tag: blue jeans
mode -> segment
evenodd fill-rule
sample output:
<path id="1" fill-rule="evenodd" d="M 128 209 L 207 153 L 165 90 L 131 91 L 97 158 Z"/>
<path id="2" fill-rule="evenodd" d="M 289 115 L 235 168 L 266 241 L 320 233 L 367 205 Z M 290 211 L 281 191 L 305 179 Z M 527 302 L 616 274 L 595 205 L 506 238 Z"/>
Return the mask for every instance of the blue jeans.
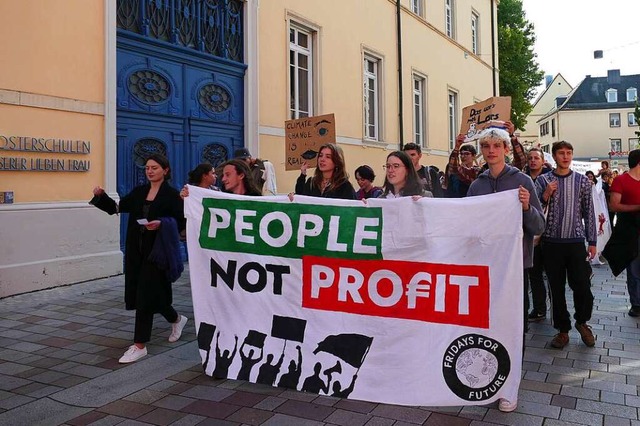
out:
<path id="1" fill-rule="evenodd" d="M 640 254 L 628 265 L 626 269 L 627 277 L 627 286 L 630 300 L 632 307 L 640 307 Z M 639 247 L 640 245 L 640 238 L 639 240 Z"/>

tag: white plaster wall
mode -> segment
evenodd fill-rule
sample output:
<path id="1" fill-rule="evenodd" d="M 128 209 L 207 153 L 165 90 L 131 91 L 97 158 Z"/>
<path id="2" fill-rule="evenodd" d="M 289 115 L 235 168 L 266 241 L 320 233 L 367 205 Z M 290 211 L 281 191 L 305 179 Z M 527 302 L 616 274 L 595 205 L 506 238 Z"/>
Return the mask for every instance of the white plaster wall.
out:
<path id="1" fill-rule="evenodd" d="M 23 293 L 115 275 L 122 273 L 122 253 L 119 247 L 119 216 L 110 216 L 85 203 L 73 203 L 2 206 L 0 226 L 0 298 L 16 294 Z"/>

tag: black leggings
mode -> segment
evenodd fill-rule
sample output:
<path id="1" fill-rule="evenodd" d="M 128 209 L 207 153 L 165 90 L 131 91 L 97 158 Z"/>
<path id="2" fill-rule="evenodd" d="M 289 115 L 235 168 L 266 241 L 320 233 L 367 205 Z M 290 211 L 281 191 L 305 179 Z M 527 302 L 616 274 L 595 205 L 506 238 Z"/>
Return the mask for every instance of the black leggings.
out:
<path id="1" fill-rule="evenodd" d="M 150 340 L 153 323 L 154 312 L 138 309 L 136 311 L 135 320 L 134 343 L 145 343 Z M 170 305 L 158 311 L 169 323 L 175 323 L 178 319 L 178 315 L 174 308 Z"/>

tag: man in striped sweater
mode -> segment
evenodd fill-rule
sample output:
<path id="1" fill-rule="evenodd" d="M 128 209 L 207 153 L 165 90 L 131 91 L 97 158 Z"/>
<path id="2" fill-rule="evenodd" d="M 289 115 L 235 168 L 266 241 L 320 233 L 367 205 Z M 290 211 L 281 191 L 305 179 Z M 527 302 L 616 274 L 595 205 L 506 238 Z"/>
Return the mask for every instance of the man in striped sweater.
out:
<path id="1" fill-rule="evenodd" d="M 557 166 L 553 171 L 543 174 L 536 179 L 536 191 L 544 207 L 549 206 L 544 233 L 541 238 L 544 268 L 548 277 L 551 293 L 553 325 L 560 332 L 551 340 L 551 346 L 560 349 L 568 344 L 571 321 L 565 298 L 565 282 L 567 281 L 573 293 L 575 312 L 575 327 L 585 345 L 591 347 L 595 346 L 595 338 L 587 322 L 591 317 L 594 299 L 591 289 L 589 260 L 596 256 L 596 243 L 597 237 L 591 183 L 587 177 L 571 170 L 573 147 L 569 142 L 559 141 L 552 144 L 552 154 Z M 589 248 L 585 250 L 585 239 Z"/>

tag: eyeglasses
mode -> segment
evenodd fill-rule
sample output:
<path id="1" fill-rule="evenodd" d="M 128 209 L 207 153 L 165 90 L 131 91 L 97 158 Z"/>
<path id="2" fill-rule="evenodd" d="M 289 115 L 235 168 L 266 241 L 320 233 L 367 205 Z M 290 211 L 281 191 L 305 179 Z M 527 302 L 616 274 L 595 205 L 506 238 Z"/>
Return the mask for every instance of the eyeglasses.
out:
<path id="1" fill-rule="evenodd" d="M 383 168 L 387 170 L 396 170 L 400 168 L 400 167 L 404 167 L 404 165 L 399 163 L 395 163 L 393 164 L 390 163 L 383 165 Z"/>

